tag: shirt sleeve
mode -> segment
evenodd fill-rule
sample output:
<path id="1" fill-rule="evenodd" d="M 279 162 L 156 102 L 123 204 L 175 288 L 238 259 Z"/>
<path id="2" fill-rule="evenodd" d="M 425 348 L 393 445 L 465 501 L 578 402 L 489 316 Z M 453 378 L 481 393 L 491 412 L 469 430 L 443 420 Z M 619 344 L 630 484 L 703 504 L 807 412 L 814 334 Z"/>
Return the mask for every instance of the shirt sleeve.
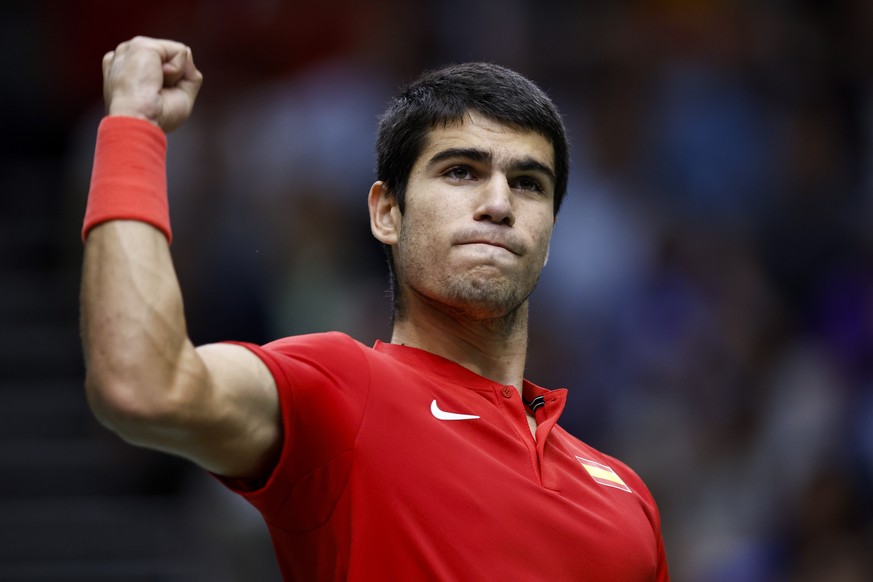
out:
<path id="1" fill-rule="evenodd" d="M 275 380 L 280 406 L 282 429 L 282 445 L 278 459 L 265 481 L 255 484 L 218 477 L 224 484 L 244 497 L 260 511 L 268 523 L 301 531 L 319 526 L 327 520 L 347 483 L 355 442 L 369 393 L 370 383 L 369 367 L 365 354 L 366 347 L 344 334 L 334 332 L 291 337 L 262 346 L 241 344 L 257 355 L 267 366 Z"/>

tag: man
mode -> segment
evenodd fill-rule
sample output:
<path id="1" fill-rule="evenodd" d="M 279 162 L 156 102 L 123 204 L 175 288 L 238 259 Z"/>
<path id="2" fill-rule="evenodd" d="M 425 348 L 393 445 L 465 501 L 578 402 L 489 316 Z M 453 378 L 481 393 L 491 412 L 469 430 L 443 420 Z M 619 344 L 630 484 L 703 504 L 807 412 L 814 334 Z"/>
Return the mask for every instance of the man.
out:
<path id="1" fill-rule="evenodd" d="M 180 43 L 137 37 L 107 54 L 103 61 L 107 115 L 100 127 L 84 231 L 82 322 L 89 401 L 97 417 L 129 442 L 186 457 L 213 473 L 255 505 L 266 519 L 284 577 L 305 580 L 668 580 L 657 507 L 641 480 L 628 467 L 575 439 L 557 425 L 567 390 L 545 390 L 523 379 L 527 341 L 528 298 L 547 259 L 549 242 L 567 178 L 567 145 L 559 115 L 547 97 L 528 80 L 504 68 L 481 64 L 461 65 L 426 74 L 393 103 L 380 123 L 378 177 L 368 196 L 372 233 L 388 250 L 395 304 L 392 341 L 369 348 L 340 333 L 285 338 L 264 346 L 227 343 L 194 347 L 187 337 L 181 296 L 169 253 L 170 230 L 164 179 L 165 133 L 179 126 L 189 115 L 202 80 L 188 48 Z"/>

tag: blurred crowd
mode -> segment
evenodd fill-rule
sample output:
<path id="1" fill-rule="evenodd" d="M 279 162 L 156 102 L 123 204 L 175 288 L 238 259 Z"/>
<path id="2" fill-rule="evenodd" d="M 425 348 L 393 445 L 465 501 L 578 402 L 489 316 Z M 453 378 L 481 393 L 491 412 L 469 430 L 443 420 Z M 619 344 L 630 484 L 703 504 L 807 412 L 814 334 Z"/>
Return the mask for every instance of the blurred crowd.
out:
<path id="1" fill-rule="evenodd" d="M 206 80 L 191 122 L 171 136 L 169 169 L 175 258 L 194 342 L 234 339 L 262 342 L 290 334 L 339 329 L 367 343 L 389 335 L 388 283 L 382 252 L 369 233 L 365 199 L 373 174 L 376 119 L 392 94 L 424 68 L 465 60 L 490 60 L 516 69 L 537 81 L 557 101 L 571 135 L 572 167 L 568 196 L 558 220 L 549 263 L 534 296 L 528 378 L 541 385 L 571 390 L 563 424 L 580 438 L 630 463 L 647 481 L 661 508 L 667 551 L 675 580 L 699 581 L 863 581 L 873 577 L 873 56 L 873 3 L 865 1 L 675 0 L 573 2 L 568 0 L 454 0 L 353 2 L 159 0 L 152 2 L 41 3 L 51 9 L 34 16 L 52 33 L 42 60 L 59 103 L 56 124 L 68 123 L 69 191 L 64 193 L 72 233 L 81 214 L 100 103 L 100 56 L 133 33 L 175 38 L 190 45 Z"/>

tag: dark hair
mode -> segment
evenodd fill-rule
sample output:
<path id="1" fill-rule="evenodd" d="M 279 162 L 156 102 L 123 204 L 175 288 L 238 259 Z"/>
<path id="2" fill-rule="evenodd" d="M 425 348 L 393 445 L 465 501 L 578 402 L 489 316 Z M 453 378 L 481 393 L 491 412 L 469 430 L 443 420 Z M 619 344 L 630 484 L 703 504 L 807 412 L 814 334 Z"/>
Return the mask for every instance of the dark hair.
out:
<path id="1" fill-rule="evenodd" d="M 390 104 L 380 120 L 376 146 L 378 179 L 383 182 L 388 194 L 395 197 L 401 212 L 405 211 L 405 193 L 412 168 L 424 149 L 430 130 L 462 122 L 465 113 L 472 111 L 511 128 L 536 132 L 549 140 L 553 147 L 555 171 L 554 213 L 557 214 L 566 192 L 569 169 L 568 141 L 559 112 L 547 95 L 529 79 L 507 68 L 489 63 L 474 62 L 452 65 L 426 72 L 402 91 Z M 395 318 L 402 309 L 391 250 L 386 245 L 385 250 L 388 262 Z"/>
<path id="2" fill-rule="evenodd" d="M 557 109 L 545 93 L 531 81 L 510 69 L 489 63 L 474 62 L 454 65 L 427 72 L 408 86 L 389 106 L 380 120 L 376 145 L 377 161 L 377 178 L 384 183 L 389 193 L 397 199 L 400 210 L 404 211 L 406 186 L 412 167 L 424 148 L 428 134 L 434 128 L 461 122 L 465 113 L 472 110 L 492 120 L 513 128 L 537 132 L 550 141 L 554 151 L 555 176 L 554 211 L 556 215 L 566 192 L 569 167 L 568 144 L 563 123 Z"/>

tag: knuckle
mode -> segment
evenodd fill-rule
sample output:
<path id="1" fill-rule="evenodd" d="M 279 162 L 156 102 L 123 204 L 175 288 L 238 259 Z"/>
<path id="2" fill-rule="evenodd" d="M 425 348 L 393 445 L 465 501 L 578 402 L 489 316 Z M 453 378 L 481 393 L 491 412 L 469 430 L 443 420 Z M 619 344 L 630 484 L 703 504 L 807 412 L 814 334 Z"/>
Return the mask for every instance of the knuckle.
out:
<path id="1" fill-rule="evenodd" d="M 142 35 L 137 35 L 128 41 L 128 44 L 133 47 L 139 48 L 146 47 L 151 45 L 154 40 L 150 38 Z"/>

